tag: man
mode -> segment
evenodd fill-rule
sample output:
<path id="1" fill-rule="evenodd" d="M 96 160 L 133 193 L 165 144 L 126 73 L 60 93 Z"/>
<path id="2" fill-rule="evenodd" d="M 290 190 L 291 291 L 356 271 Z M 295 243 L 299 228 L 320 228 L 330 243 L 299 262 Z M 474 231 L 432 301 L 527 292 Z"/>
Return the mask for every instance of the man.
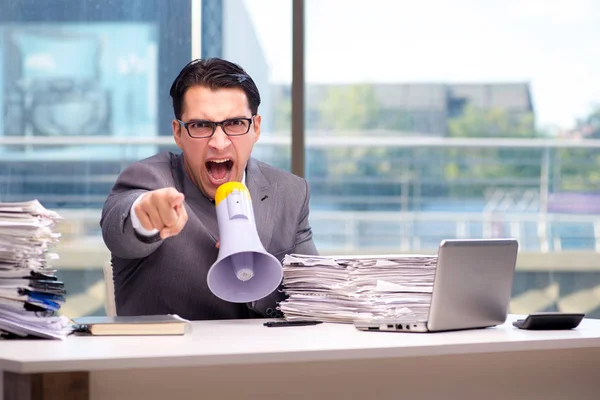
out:
<path id="1" fill-rule="evenodd" d="M 230 303 L 217 298 L 207 287 L 207 272 L 218 256 L 219 235 L 214 200 L 216 189 L 227 181 L 244 182 L 250 191 L 258 233 L 264 248 L 280 260 L 288 253 L 317 254 L 308 220 L 309 189 L 306 180 L 251 158 L 252 148 L 260 136 L 261 117 L 258 113 L 260 98 L 257 87 L 249 75 L 239 65 L 217 58 L 191 61 L 180 73 L 170 89 L 175 117 L 172 123 L 173 137 L 182 154 L 163 152 L 127 167 L 119 176 L 104 206 L 100 223 L 104 240 L 112 254 L 117 315 L 176 314 L 191 320 L 241 318 L 275 315 L 276 303 L 284 297 L 278 289 L 265 298 L 251 304 Z"/>

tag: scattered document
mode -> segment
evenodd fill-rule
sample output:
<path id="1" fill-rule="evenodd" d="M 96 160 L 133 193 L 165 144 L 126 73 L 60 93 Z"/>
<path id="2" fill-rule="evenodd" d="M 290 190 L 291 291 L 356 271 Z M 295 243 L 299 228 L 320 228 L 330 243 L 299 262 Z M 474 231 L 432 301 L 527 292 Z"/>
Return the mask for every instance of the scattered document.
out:
<path id="1" fill-rule="evenodd" d="M 13 337 L 32 337 L 63 339 L 71 330 L 70 322 L 67 317 L 55 315 L 65 301 L 64 283 L 59 281 L 50 265 L 50 261 L 57 259 L 58 255 L 51 252 L 51 248 L 58 242 L 61 235 L 53 231 L 57 223 L 61 218 L 56 212 L 45 209 L 37 200 L 17 203 L 0 203 L 0 338 Z"/>
<path id="2" fill-rule="evenodd" d="M 283 264 L 283 286 L 288 298 L 279 304 L 280 309 L 287 320 L 319 320 L 327 322 L 336 322 L 351 323 L 357 320 L 369 320 L 375 318 L 391 318 L 407 316 L 425 317 L 429 310 L 437 259 L 437 255 L 389 255 L 367 256 L 310 256 L 291 254 L 284 257 Z"/>

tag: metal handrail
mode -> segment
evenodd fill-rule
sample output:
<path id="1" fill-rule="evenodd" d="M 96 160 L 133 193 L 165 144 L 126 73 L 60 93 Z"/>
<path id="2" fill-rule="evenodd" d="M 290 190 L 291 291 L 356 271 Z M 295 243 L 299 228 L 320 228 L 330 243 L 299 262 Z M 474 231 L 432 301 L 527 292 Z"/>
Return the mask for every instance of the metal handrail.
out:
<path id="1" fill-rule="evenodd" d="M 537 251 L 544 253 L 562 251 L 561 239 L 556 233 L 549 232 L 552 224 L 565 223 L 590 224 L 593 231 L 595 245 L 591 252 L 600 252 L 600 215 L 549 214 L 508 212 L 403 212 L 363 211 L 326 211 L 316 210 L 310 212 L 310 220 L 313 227 L 321 227 L 315 230 L 315 236 L 325 238 L 331 233 L 321 228 L 337 222 L 342 229 L 335 231 L 344 241 L 338 244 L 342 248 L 361 250 L 357 243 L 361 224 L 372 223 L 392 224 L 399 227 L 406 226 L 421 222 L 452 223 L 454 234 L 447 234 L 447 238 L 463 238 L 472 237 L 468 230 L 469 224 L 482 224 L 482 237 L 489 238 L 494 237 L 493 226 L 498 223 L 508 224 L 506 235 L 522 240 L 528 239 L 537 241 Z M 91 209 L 87 210 L 58 210 L 65 220 L 61 224 L 68 237 L 79 238 L 90 234 L 85 232 L 90 228 L 95 231 L 99 229 L 100 209 Z M 418 235 L 411 231 L 405 231 L 397 236 L 398 249 L 404 251 L 423 249 L 422 241 L 431 235 Z M 537 224 L 536 237 L 526 237 L 523 233 L 526 223 Z"/>

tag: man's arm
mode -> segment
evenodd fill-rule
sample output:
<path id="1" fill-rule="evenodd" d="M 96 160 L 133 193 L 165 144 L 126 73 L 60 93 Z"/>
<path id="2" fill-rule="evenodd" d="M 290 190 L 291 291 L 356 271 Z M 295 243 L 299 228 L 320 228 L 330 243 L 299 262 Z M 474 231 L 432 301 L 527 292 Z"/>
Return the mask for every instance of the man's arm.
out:
<path id="1" fill-rule="evenodd" d="M 162 188 L 168 185 L 165 179 L 157 168 L 151 165 L 142 163 L 135 163 L 125 169 L 119 176 L 104 205 L 100 224 L 104 241 L 111 253 L 118 257 L 129 259 L 145 257 L 153 252 L 162 244 L 162 239 L 150 244 L 142 241 L 135 235 L 130 214 L 133 203 L 142 195 L 151 191 Z"/>

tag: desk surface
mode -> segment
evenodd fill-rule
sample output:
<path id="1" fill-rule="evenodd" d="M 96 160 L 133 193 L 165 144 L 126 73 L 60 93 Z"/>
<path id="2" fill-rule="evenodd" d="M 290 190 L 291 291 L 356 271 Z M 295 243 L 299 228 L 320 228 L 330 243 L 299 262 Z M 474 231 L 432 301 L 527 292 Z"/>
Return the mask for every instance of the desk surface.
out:
<path id="1" fill-rule="evenodd" d="M 182 336 L 92 337 L 72 336 L 63 341 L 35 340 L 0 341 L 0 370 L 23 373 L 52 372 L 84 370 L 91 371 L 134 368 L 204 366 L 317 361 L 352 359 L 370 359 L 482 353 L 600 347 L 600 320 L 584 319 L 576 330 L 564 331 L 526 331 L 513 328 L 511 322 L 518 317 L 511 314 L 504 325 L 484 329 L 437 333 L 426 333 L 361 332 L 349 324 L 324 324 L 312 326 L 269 328 L 263 326 L 264 320 L 229 320 L 192 322 L 192 332 Z"/>

